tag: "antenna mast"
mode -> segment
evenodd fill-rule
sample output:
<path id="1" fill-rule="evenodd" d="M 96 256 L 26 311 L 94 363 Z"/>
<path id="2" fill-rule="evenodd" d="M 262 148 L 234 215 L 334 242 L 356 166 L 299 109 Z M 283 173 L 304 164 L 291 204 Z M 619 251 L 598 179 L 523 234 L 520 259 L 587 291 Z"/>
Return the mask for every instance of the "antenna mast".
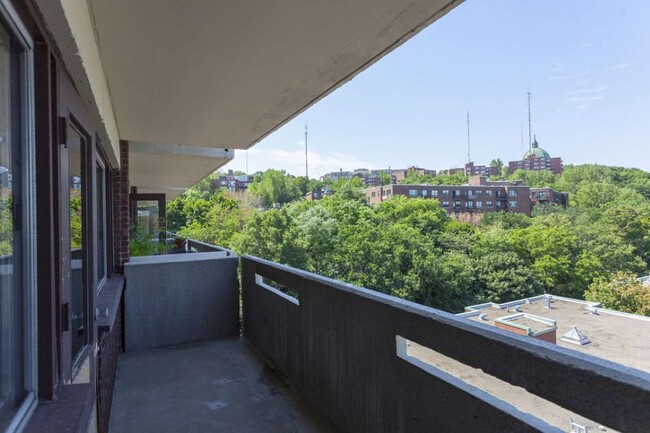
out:
<path id="1" fill-rule="evenodd" d="M 530 91 L 527 92 L 528 106 L 528 113 L 529 133 L 529 149 L 533 150 L 532 149 L 532 132 L 531 111 L 531 95 L 532 95 Z"/>
<path id="2" fill-rule="evenodd" d="M 470 148 L 471 150 L 470 143 L 470 114 L 468 110 L 467 115 L 467 138 L 468 152 L 467 157 L 468 155 L 468 163 L 471 163 L 471 157 Z"/>
<path id="3" fill-rule="evenodd" d="M 523 123 L 519 126 L 521 126 L 521 153 L 523 156 L 524 152 L 524 136 Z"/>
<path id="4" fill-rule="evenodd" d="M 307 180 L 309 179 L 308 172 L 308 127 L 309 126 L 305 125 L 305 176 Z"/>

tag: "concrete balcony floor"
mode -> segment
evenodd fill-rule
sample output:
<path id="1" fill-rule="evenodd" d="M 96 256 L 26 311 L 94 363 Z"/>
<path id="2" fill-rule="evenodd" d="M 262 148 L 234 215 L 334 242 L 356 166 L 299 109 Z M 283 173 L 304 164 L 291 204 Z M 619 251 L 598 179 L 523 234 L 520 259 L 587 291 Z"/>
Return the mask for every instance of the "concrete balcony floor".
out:
<path id="1" fill-rule="evenodd" d="M 122 354 L 119 359 L 110 425 L 110 433 L 133 433 L 154 432 L 158 433 L 251 432 L 327 432 L 332 431 L 319 420 L 273 371 L 265 364 L 252 346 L 245 339 L 224 339 L 182 346 Z"/>

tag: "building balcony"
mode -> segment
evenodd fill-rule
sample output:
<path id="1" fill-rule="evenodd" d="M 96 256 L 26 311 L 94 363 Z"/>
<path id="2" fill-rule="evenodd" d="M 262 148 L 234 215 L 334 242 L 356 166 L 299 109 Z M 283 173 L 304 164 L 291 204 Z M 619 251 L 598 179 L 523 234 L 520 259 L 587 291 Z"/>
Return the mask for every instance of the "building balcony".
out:
<path id="1" fill-rule="evenodd" d="M 224 249 L 210 252 L 138 258 L 126 265 L 125 320 L 125 352 L 119 358 L 111 419 L 111 431 L 123 433 L 148 431 L 192 433 L 210 431 L 257 432 L 314 431 L 378 432 L 461 431 L 568 431 L 569 417 L 582 425 L 607 426 L 608 431 L 646 431 L 650 415 L 639 408 L 650 407 L 650 374 L 547 343 L 359 287 L 250 256 L 240 257 Z"/>

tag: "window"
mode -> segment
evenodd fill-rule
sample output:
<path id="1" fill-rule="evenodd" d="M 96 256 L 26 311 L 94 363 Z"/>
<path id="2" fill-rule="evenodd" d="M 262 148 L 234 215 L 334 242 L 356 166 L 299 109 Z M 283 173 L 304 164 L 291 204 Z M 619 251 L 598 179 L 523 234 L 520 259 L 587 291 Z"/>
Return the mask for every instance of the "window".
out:
<path id="1" fill-rule="evenodd" d="M 21 33 L 17 14 L 5 0 L 0 0 L 0 303 L 0 431 L 21 430 L 26 415 L 36 402 L 34 390 L 36 386 L 35 373 L 35 331 L 33 327 L 35 311 L 35 291 L 33 285 L 35 279 L 34 226 L 32 222 L 34 207 L 31 188 L 34 179 L 32 126 L 33 112 L 31 80 L 32 63 L 31 40 Z"/>
<path id="2" fill-rule="evenodd" d="M 485 191 L 486 195 L 487 196 L 491 196 L 493 195 L 493 191 L 491 190 L 487 190 Z"/>
<path id="3" fill-rule="evenodd" d="M 483 191 L 481 190 L 476 190 L 476 195 L 478 196 L 482 196 Z"/>
<path id="4" fill-rule="evenodd" d="M 486 201 L 486 207 L 492 207 L 493 205 L 493 201 Z"/>
<path id="5" fill-rule="evenodd" d="M 443 201 L 442 204 L 443 207 L 446 208 L 450 206 L 450 202 L 448 201 Z"/>
<path id="6" fill-rule="evenodd" d="M 473 195 L 473 190 L 468 190 L 467 193 L 468 197 L 472 197 L 474 194 Z"/>
<path id="7" fill-rule="evenodd" d="M 453 196 L 456 197 L 460 197 L 461 193 L 461 190 L 456 190 L 453 192 Z"/>
<path id="8" fill-rule="evenodd" d="M 472 209 L 474 206 L 474 202 L 472 201 L 468 201 L 466 202 L 466 206 L 468 209 Z"/>
<path id="9" fill-rule="evenodd" d="M 454 207 L 458 208 L 461 207 L 461 201 L 454 201 Z"/>
<path id="10" fill-rule="evenodd" d="M 536 197 L 537 195 L 538 194 L 534 191 L 531 191 L 530 196 L 532 198 Z"/>
<path id="11" fill-rule="evenodd" d="M 476 208 L 482 208 L 483 206 L 483 202 L 481 201 L 477 201 L 476 204 Z"/>
<path id="12" fill-rule="evenodd" d="M 373 191 L 371 194 L 371 197 L 374 197 L 372 198 L 376 197 L 376 192 Z"/>
<path id="13" fill-rule="evenodd" d="M 100 289 L 104 280 L 107 276 L 108 261 L 107 246 L 108 248 L 107 233 L 107 197 L 106 186 L 107 180 L 106 167 L 99 155 L 97 155 L 96 164 L 96 221 L 97 241 L 96 250 L 96 268 L 98 289 Z"/>
<path id="14" fill-rule="evenodd" d="M 69 208 L 69 221 L 70 233 L 68 242 L 69 252 L 69 269 L 64 270 L 70 274 L 70 312 L 72 341 L 71 346 L 71 358 L 74 363 L 85 347 L 88 340 L 88 299 L 86 270 L 87 266 L 86 255 L 86 247 L 87 241 L 85 232 L 86 226 L 84 219 L 86 213 L 87 205 L 84 195 L 86 186 L 84 175 L 88 165 L 84 163 L 87 139 L 70 123 L 68 125 L 67 148 L 62 154 L 64 159 L 67 154 L 69 171 L 67 179 L 68 183 L 67 188 Z"/>
<path id="15" fill-rule="evenodd" d="M 518 207 L 518 202 L 516 201 L 509 201 L 509 202 L 508 206 L 511 207 Z"/>
<path id="16" fill-rule="evenodd" d="M 429 192 L 425 189 L 423 190 L 422 191 L 422 195 L 423 197 L 427 197 L 428 193 Z"/>
<path id="17" fill-rule="evenodd" d="M 449 192 L 450 194 L 449 190 L 442 190 L 442 195 L 445 196 L 449 196 Z"/>
<path id="18" fill-rule="evenodd" d="M 436 197 L 437 197 L 439 192 L 437 191 L 439 190 L 432 190 L 431 192 L 431 196 Z"/>
<path id="19" fill-rule="evenodd" d="M 510 189 L 508 192 L 508 195 L 511 197 L 516 197 L 518 195 L 518 191 L 514 189 Z"/>
<path id="20" fill-rule="evenodd" d="M 409 192 L 409 196 L 412 197 L 417 197 L 418 195 L 418 191 L 414 189 L 410 189 Z"/>

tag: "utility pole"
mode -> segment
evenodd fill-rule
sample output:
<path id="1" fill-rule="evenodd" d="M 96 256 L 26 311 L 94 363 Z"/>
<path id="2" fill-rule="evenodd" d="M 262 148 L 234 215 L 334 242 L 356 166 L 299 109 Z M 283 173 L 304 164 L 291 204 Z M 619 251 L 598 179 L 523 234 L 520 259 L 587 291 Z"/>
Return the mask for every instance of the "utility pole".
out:
<path id="1" fill-rule="evenodd" d="M 531 111 L 531 95 L 532 95 L 530 91 L 527 92 L 528 106 L 528 113 L 529 133 L 529 148 L 532 152 L 532 132 Z"/>
<path id="2" fill-rule="evenodd" d="M 467 115 L 467 137 L 468 155 L 467 153 L 468 159 L 468 163 L 471 163 L 470 140 L 470 114 L 468 110 Z"/>
<path id="3" fill-rule="evenodd" d="M 309 126 L 305 125 L 305 176 L 307 180 L 309 179 L 308 172 L 308 127 Z"/>

